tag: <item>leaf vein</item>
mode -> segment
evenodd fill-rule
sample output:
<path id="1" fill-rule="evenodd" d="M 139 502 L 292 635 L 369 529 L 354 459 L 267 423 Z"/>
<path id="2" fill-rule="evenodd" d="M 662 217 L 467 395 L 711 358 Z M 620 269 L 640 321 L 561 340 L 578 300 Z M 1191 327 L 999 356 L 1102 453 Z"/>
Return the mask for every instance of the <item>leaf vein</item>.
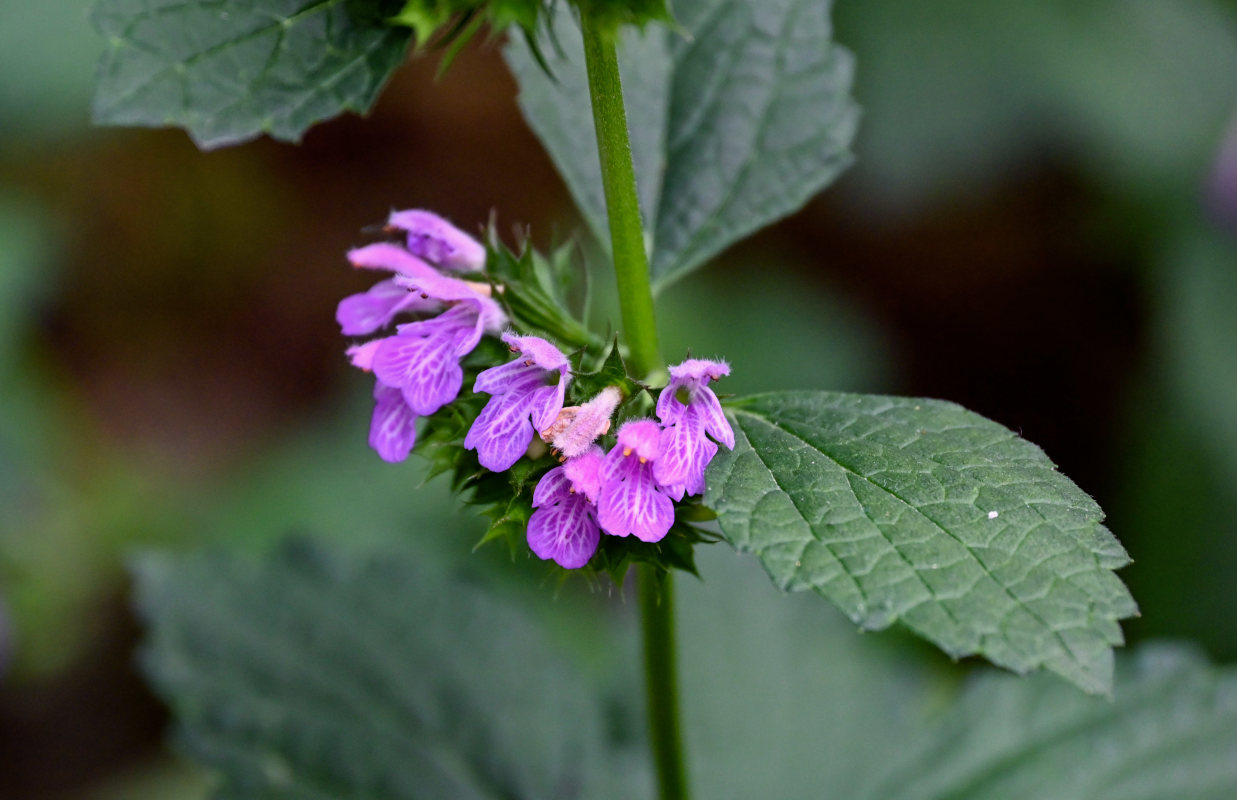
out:
<path id="1" fill-rule="evenodd" d="M 777 424 L 751 412 L 736 408 L 735 413 L 750 417 L 783 431 L 788 435 L 799 441 L 804 448 L 815 451 L 841 469 L 892 497 L 904 506 L 908 513 L 919 516 L 930 523 L 947 536 L 960 544 L 986 576 L 996 585 L 1009 600 L 1022 609 L 1044 628 L 1050 632 L 1064 654 L 1074 659 L 1079 657 L 1057 629 L 1046 621 L 1041 615 L 1021 601 L 984 566 L 967 543 L 931 516 L 888 487 L 869 479 L 857 470 L 841 461 L 833 455 L 816 446 L 786 427 Z M 903 555 L 885 534 L 880 524 L 871 520 L 888 544 L 911 570 L 919 575 L 919 570 Z M 921 581 L 935 600 L 936 595 L 921 575 Z M 940 607 L 956 621 L 948 607 L 941 602 Z"/>

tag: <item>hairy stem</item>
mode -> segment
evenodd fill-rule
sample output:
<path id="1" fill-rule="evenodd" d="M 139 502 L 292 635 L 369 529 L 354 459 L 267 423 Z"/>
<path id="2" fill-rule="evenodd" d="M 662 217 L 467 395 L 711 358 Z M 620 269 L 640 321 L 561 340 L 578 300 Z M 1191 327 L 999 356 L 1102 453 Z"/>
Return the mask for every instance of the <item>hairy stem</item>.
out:
<path id="1" fill-rule="evenodd" d="M 648 260 L 644 239 L 618 64 L 614 31 L 600 29 L 585 11 L 581 21 L 590 94 L 597 139 L 619 298 L 623 337 L 628 346 L 630 367 L 641 379 L 661 367 Z"/>
<path id="2" fill-rule="evenodd" d="M 639 565 L 638 590 L 643 633 L 644 659 L 650 738 L 654 756 L 660 800 L 684 800 L 687 796 L 687 778 L 680 731 L 673 609 L 673 583 L 671 574 L 650 565 Z"/>

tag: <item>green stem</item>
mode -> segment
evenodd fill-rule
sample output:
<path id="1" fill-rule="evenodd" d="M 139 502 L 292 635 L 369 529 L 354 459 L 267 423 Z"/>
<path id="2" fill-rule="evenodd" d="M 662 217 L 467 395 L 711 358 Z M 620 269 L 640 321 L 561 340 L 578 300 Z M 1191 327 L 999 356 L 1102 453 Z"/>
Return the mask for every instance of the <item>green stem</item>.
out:
<path id="1" fill-rule="evenodd" d="M 616 50 L 615 31 L 602 29 L 585 11 L 581 16 L 585 55 L 618 290 L 623 337 L 628 345 L 630 368 L 642 379 L 661 367 L 648 260 L 645 245 Z"/>
<path id="2" fill-rule="evenodd" d="M 663 366 L 659 350 L 650 277 L 617 58 L 615 31 L 598 25 L 585 10 L 581 15 L 585 56 L 614 261 L 624 339 L 628 346 L 628 365 L 642 379 Z M 657 775 L 658 795 L 661 800 L 686 800 L 688 794 L 679 717 L 673 610 L 673 584 L 670 574 L 652 565 L 639 565 L 638 590 L 642 621 L 648 721 Z"/>
<path id="3" fill-rule="evenodd" d="M 650 735 L 657 775 L 658 795 L 661 800 L 683 800 L 687 798 L 687 779 L 680 732 L 673 610 L 673 586 L 671 574 L 651 565 L 640 565 L 638 575 L 638 594 L 642 620 L 647 701 Z"/>

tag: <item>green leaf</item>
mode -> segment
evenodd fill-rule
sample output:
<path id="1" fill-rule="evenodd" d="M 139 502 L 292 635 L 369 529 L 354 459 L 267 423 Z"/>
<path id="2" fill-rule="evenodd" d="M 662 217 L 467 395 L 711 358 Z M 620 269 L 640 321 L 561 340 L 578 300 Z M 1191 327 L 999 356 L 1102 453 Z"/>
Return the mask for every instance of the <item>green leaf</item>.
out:
<path id="1" fill-rule="evenodd" d="M 81 109 L 88 104 L 93 85 L 92 69 L 102 51 L 102 43 L 86 21 L 87 11 L 93 0 L 61 0 L 55 3 L 0 3 L 0 74 L 22 77 L 0 81 L 0 118 L 4 119 L 6 147 L 10 153 L 15 144 L 37 140 L 40 152 L 45 152 L 52 142 L 59 144 L 82 134 L 86 126 Z"/>
<path id="2" fill-rule="evenodd" d="M 1148 319 L 1148 360 L 1123 404 L 1120 468 L 1113 482 L 1118 490 L 1108 510 L 1121 521 L 1122 535 L 1141 556 L 1126 576 L 1146 612 L 1138 624 L 1139 634 L 1190 637 L 1221 661 L 1237 660 L 1237 626 L 1223 623 L 1237 606 L 1237 559 L 1232 540 L 1237 523 L 1237 392 L 1237 276 L 1233 269 L 1236 252 L 1229 232 L 1199 215 L 1196 195 L 1189 195 L 1187 207 L 1167 210 L 1175 225 L 1150 248 L 1155 269 L 1148 272 L 1148 296 L 1156 298 L 1156 314 Z"/>
<path id="3" fill-rule="evenodd" d="M 885 764 L 867 790 L 851 795 L 862 800 L 1041 800 L 1101 800 L 1160 799 L 1223 800 L 1237 796 L 1237 674 L 1232 669 L 1216 670 L 1192 653 L 1162 645 L 1142 648 L 1135 658 L 1121 660 L 1114 702 L 1083 696 L 1049 680 L 1018 680 L 990 674 L 969 689 L 933 730 L 915 739 L 892 764 Z"/>
<path id="4" fill-rule="evenodd" d="M 706 581 L 680 580 L 677 585 L 685 718 L 693 795 L 702 798 L 841 798 L 853 800 L 1225 800 L 1237 794 L 1237 669 L 1211 667 L 1190 652 L 1164 646 L 1145 647 L 1118 657 L 1113 701 L 1084 695 L 1048 675 L 1018 678 L 984 668 L 957 686 L 961 671 L 931 659 L 906 635 L 859 636 L 811 595 L 779 595 L 750 560 L 716 547 L 699 550 L 699 567 Z"/>
<path id="5" fill-rule="evenodd" d="M 628 30 L 621 42 L 620 57 L 638 188 L 647 230 L 652 235 L 651 266 L 655 283 L 660 287 L 694 269 L 737 240 L 793 212 L 824 187 L 850 162 L 849 146 L 857 121 L 857 109 L 849 94 L 853 67 L 850 54 L 832 43 L 828 3 L 817 0 L 779 0 L 744 4 L 734 0 L 683 0 L 673 5 L 685 36 L 656 27 L 642 34 Z M 530 125 L 541 138 L 595 234 L 604 243 L 609 241 L 580 36 L 566 21 L 554 27 L 562 52 L 548 60 L 554 79 L 547 77 L 525 45 L 514 41 L 507 47 L 506 58 L 521 87 L 520 104 Z"/>
<path id="6" fill-rule="evenodd" d="M 107 40 L 107 49 L 100 63 L 93 118 L 100 124 L 184 127 L 199 146 L 206 149 L 243 142 L 265 132 L 277 139 L 296 142 L 310 125 L 348 111 L 367 112 L 390 74 L 402 63 L 410 32 L 384 23 L 381 0 L 244 0 L 199 1 L 173 0 L 100 0 L 93 10 L 93 24 Z"/>
<path id="7" fill-rule="evenodd" d="M 549 153 L 595 236 L 608 247 L 609 235 L 599 161 L 580 32 L 568 14 L 558 14 L 551 29 L 559 49 L 542 54 L 551 73 L 547 75 L 526 41 L 512 38 L 503 53 L 520 86 L 519 103 L 526 119 Z M 669 77 L 673 69 L 666 32 L 654 27 L 643 33 L 630 29 L 621 32 L 620 63 L 640 203 L 647 230 L 655 216 L 664 160 L 668 105 Z"/>
<path id="8" fill-rule="evenodd" d="M 999 425 L 949 402 L 823 392 L 788 392 L 759 395 L 734 403 L 729 410 L 736 434 L 736 449 L 719 453 L 710 466 L 705 504 L 716 510 L 723 533 L 738 550 L 756 553 L 777 585 L 786 590 L 814 589 L 840 607 L 854 622 L 868 629 L 882 629 L 899 620 L 955 657 L 978 654 L 1019 673 L 1045 666 L 1092 693 L 1111 690 L 1112 646 L 1123 642 L 1118 620 L 1136 614 L 1136 605 L 1113 571 L 1130 561 L 1117 540 L 1100 524 L 1102 513 L 1094 501 L 1058 471 L 1038 448 Z"/>
<path id="9" fill-rule="evenodd" d="M 924 669 L 922 648 L 910 636 L 858 636 L 848 622 L 809 595 L 783 595 L 771 586 L 755 560 L 740 557 L 727 547 L 696 548 L 701 581 L 678 576 L 675 587 L 685 730 L 693 796 L 699 798 L 811 798 L 849 800 L 927 727 L 926 713 L 955 693 L 941 670 Z"/>
<path id="10" fill-rule="evenodd" d="M 179 740 L 192 757 L 223 772 L 227 798 L 515 798 L 592 797 L 615 787 L 615 776 L 597 777 L 607 766 L 601 754 L 605 740 L 600 710 L 586 683 L 523 616 L 465 582 L 434 577 L 400 556 L 343 559 L 301 541 L 262 562 L 222 556 L 174 559 L 149 555 L 137 563 L 138 605 L 151 630 L 142 661 L 155 686 L 176 712 Z"/>
<path id="11" fill-rule="evenodd" d="M 1197 426 L 1217 457 L 1225 462 L 1228 485 L 1237 491 L 1237 420 L 1232 412 L 1237 399 L 1237 319 L 1232 312 L 1237 306 L 1237 275 L 1233 270 L 1235 252 L 1232 238 L 1224 231 L 1202 221 L 1182 226 L 1158 254 L 1156 294 L 1161 315 L 1155 335 L 1159 351 L 1163 353 L 1166 375 L 1161 378 L 1183 405 L 1184 418 Z"/>

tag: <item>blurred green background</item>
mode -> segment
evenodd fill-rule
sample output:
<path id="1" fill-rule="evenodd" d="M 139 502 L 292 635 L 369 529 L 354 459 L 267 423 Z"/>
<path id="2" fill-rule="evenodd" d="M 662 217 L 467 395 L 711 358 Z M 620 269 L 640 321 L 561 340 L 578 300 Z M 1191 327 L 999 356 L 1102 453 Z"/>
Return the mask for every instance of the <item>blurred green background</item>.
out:
<path id="1" fill-rule="evenodd" d="M 165 752 L 166 716 L 138 678 L 132 654 L 140 633 L 129 609 L 125 557 L 143 547 L 268 549 L 288 533 L 308 533 L 354 549 L 399 541 L 435 564 L 479 563 L 500 585 L 534 587 L 547 620 L 563 611 L 540 563 L 493 547 L 471 556 L 480 525 L 435 482 L 420 491 L 421 465 L 386 466 L 366 449 L 370 383 L 347 368 L 332 312 L 339 297 L 366 287 L 342 259 L 391 208 L 429 207 L 472 229 L 496 213 L 501 229 L 528 225 L 540 246 L 563 240 L 577 225 L 563 186 L 519 115 L 496 45 L 470 47 L 439 82 L 432 57 L 413 60 L 392 82 L 369 120 L 347 117 L 313 129 L 299 148 L 265 142 L 200 154 L 182 132 L 91 129 L 88 108 L 99 42 L 86 21 L 87 2 L 0 4 L 0 659 L 0 798 L 198 798 L 210 781 Z M 1218 661 L 1237 659 L 1237 112 L 1237 4 L 1220 0 L 838 0 L 837 37 L 858 55 L 857 95 L 864 111 L 853 168 L 821 199 L 668 290 L 660 304 L 665 356 L 724 355 L 734 366 L 724 391 L 819 387 L 954 399 L 1032 439 L 1102 505 L 1136 563 L 1123 572 L 1144 612 L 1125 627 L 1130 639 L 1194 638 Z M 881 637 L 849 638 L 847 659 L 888 658 Z M 687 617 L 707 626 L 700 594 L 715 582 L 683 581 Z M 786 603 L 786 614 L 836 616 L 829 608 Z M 907 658 L 944 661 L 917 648 Z M 914 681 L 889 667 L 890 681 Z M 717 727 L 699 711 L 701 731 Z"/>

